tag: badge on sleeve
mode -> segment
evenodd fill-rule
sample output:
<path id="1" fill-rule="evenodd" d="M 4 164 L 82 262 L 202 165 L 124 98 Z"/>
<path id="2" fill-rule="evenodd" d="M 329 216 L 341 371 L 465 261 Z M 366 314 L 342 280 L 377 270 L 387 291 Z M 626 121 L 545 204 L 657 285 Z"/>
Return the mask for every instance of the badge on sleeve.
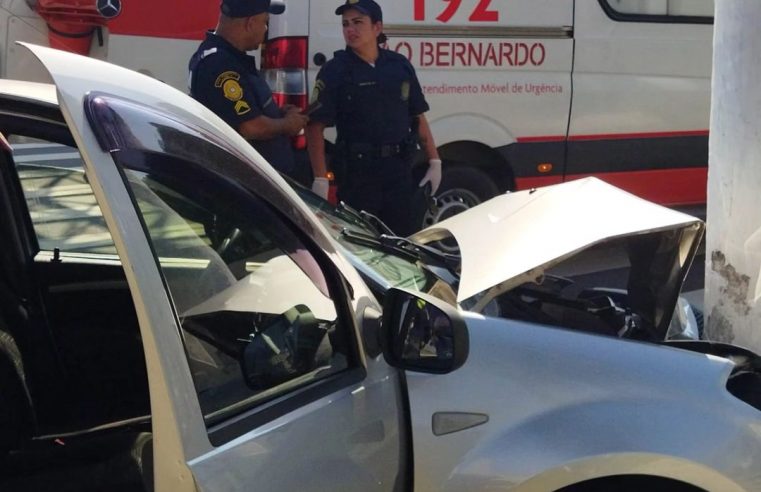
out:
<path id="1" fill-rule="evenodd" d="M 235 103 L 235 110 L 237 115 L 243 115 L 251 110 L 250 106 L 243 98 L 243 90 L 239 82 L 241 76 L 237 72 L 231 71 L 227 71 L 218 76 L 215 82 L 215 87 L 221 89 L 225 98 Z"/>
<path id="2" fill-rule="evenodd" d="M 402 101 L 408 101 L 410 94 L 410 82 L 408 81 L 404 81 L 401 86 L 401 97 Z"/>
<path id="3" fill-rule="evenodd" d="M 323 81 L 318 79 L 315 83 L 311 96 L 310 101 L 310 103 L 318 102 L 321 91 L 325 88 L 325 85 Z"/>

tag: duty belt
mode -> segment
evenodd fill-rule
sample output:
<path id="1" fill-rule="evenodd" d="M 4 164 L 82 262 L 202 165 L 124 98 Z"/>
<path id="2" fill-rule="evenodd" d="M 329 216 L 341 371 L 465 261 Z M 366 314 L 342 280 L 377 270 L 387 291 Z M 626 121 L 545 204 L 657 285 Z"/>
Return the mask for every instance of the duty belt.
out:
<path id="1" fill-rule="evenodd" d="M 359 160 L 385 158 L 397 156 L 408 151 L 410 146 L 404 143 L 397 144 L 386 144 L 382 145 L 360 144 L 352 144 L 348 145 L 347 157 L 351 160 Z"/>

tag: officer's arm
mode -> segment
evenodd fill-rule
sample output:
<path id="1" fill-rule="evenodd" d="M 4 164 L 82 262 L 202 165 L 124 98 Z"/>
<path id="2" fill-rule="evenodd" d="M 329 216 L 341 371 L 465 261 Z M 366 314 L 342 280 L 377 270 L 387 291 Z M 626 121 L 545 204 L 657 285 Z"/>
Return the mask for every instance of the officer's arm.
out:
<path id="1" fill-rule="evenodd" d="M 424 114 L 417 116 L 419 125 L 418 128 L 418 136 L 420 145 L 424 151 L 426 156 L 429 161 L 432 159 L 440 159 L 438 152 L 430 127 Z"/>
<path id="2" fill-rule="evenodd" d="M 325 124 L 318 121 L 311 121 L 306 127 L 307 149 L 314 177 L 327 177 L 327 170 L 325 152 L 324 134 Z"/>
<path id="3" fill-rule="evenodd" d="M 292 135 L 297 134 L 307 121 L 305 116 L 294 114 L 293 116 L 289 113 L 283 118 L 272 118 L 262 115 L 256 117 L 242 122 L 238 127 L 238 131 L 242 136 L 248 140 L 266 140 L 274 138 L 281 135 Z"/>

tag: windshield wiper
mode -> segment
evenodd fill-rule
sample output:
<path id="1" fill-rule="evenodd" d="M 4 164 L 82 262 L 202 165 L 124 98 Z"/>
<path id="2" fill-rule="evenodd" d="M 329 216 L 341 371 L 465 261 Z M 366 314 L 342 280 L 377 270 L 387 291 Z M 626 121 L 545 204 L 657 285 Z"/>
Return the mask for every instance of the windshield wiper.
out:
<path id="1" fill-rule="evenodd" d="M 366 223 L 370 224 L 376 231 L 385 235 L 393 236 L 394 232 L 378 217 L 364 210 L 359 212 Z"/>
<path id="2" fill-rule="evenodd" d="M 382 234 L 393 236 L 394 232 L 379 218 L 375 215 L 364 210 L 358 211 L 343 201 L 342 200 L 336 208 L 339 213 L 344 217 L 358 222 L 368 228 L 374 231 L 378 236 Z"/>
<path id="3" fill-rule="evenodd" d="M 363 214 L 367 212 L 359 212 L 355 209 L 341 200 L 335 208 L 336 213 L 346 220 L 368 228 L 373 231 L 376 235 L 380 235 L 381 231 L 374 223 L 367 220 Z M 385 225 L 384 223 L 384 229 L 389 229 Z M 377 221 L 382 224 L 380 220 Z"/>
<path id="4" fill-rule="evenodd" d="M 458 275 L 457 270 L 460 263 L 460 257 L 457 255 L 449 254 L 432 247 L 420 244 L 406 238 L 390 235 L 383 234 L 377 237 L 368 234 L 364 234 L 344 228 L 341 233 L 341 237 L 352 243 L 378 249 L 382 251 L 398 255 L 413 261 L 423 260 L 423 261 L 435 263 L 446 268 L 454 275 Z"/>
<path id="5" fill-rule="evenodd" d="M 403 237 L 382 234 L 379 239 L 386 247 L 390 247 L 412 251 L 429 260 L 432 260 L 448 268 L 453 274 L 457 275 L 457 270 L 461 261 L 461 256 L 454 254 L 446 253 L 434 247 L 423 245 Z"/>

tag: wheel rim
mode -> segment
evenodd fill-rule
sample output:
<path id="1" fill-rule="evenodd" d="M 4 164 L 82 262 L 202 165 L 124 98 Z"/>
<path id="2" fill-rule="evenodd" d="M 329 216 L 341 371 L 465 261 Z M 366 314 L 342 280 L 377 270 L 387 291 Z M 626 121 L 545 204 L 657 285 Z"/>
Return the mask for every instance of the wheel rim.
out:
<path id="1" fill-rule="evenodd" d="M 436 212 L 427 211 L 423 220 L 423 226 L 424 228 L 458 214 L 481 203 L 477 195 L 466 189 L 451 189 L 445 191 L 436 197 Z M 454 239 L 448 239 L 437 242 L 436 245 L 447 252 L 456 253 L 459 249 Z"/>

